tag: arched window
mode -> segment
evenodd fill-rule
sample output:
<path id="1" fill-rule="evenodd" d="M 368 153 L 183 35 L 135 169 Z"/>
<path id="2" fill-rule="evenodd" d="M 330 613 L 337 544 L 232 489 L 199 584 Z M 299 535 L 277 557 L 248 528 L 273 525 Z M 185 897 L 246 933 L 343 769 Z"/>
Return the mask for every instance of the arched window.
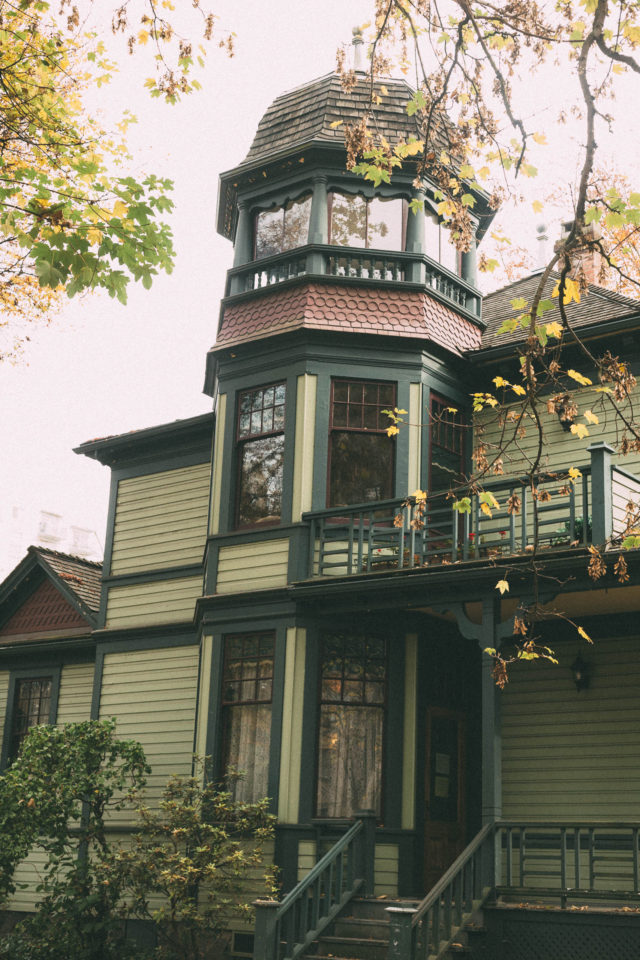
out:
<path id="1" fill-rule="evenodd" d="M 335 245 L 400 251 L 404 249 L 404 240 L 406 224 L 406 206 L 402 198 L 390 198 L 376 197 L 369 199 L 359 195 L 349 195 L 333 192 L 329 197 L 330 243 Z"/>

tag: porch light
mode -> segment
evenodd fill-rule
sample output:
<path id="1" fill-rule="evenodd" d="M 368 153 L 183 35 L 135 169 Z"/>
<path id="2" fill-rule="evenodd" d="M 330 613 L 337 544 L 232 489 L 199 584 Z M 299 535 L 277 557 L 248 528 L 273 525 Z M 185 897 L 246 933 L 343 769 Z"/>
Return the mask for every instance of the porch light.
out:
<path id="1" fill-rule="evenodd" d="M 589 687 L 591 676 L 591 665 L 582 659 L 580 652 L 570 667 L 576 688 L 578 692 Z"/>

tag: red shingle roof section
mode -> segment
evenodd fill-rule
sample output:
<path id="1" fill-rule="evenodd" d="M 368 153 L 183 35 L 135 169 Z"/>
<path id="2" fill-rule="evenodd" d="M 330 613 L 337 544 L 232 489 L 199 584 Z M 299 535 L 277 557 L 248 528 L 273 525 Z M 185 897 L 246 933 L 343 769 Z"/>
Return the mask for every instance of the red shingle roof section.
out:
<path id="1" fill-rule="evenodd" d="M 246 342 L 300 329 L 311 329 L 395 336 L 429 340 L 458 355 L 480 347 L 481 331 L 468 319 L 424 292 L 370 287 L 353 287 L 346 289 L 343 285 L 305 283 L 226 306 L 214 350 L 219 350 Z"/>
<path id="2" fill-rule="evenodd" d="M 67 588 L 94 614 L 98 613 L 100 606 L 102 564 L 42 547 L 29 548 L 42 559 L 64 583 Z"/>
<path id="3" fill-rule="evenodd" d="M 66 629 L 85 628 L 89 630 L 91 625 L 72 606 L 60 593 L 54 584 L 49 580 L 45 580 L 3 626 L 0 630 L 0 637 L 38 633 L 46 631 L 59 632 Z"/>

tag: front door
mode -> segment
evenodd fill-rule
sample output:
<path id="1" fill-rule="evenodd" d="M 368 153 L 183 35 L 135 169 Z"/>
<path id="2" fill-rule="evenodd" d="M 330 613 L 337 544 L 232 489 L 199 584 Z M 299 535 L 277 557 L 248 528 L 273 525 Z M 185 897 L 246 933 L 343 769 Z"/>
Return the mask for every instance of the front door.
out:
<path id="1" fill-rule="evenodd" d="M 427 716 L 426 747 L 425 822 L 425 887 L 427 893 L 441 877 L 465 847 L 466 841 L 465 816 L 465 717 L 463 713 L 430 706 Z"/>

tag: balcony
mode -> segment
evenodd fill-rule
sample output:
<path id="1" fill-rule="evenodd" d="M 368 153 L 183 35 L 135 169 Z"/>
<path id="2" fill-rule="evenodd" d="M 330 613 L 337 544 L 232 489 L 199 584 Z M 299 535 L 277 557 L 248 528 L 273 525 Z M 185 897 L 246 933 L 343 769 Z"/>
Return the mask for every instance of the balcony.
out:
<path id="1" fill-rule="evenodd" d="M 435 493 L 424 504 L 412 497 L 309 512 L 302 517 L 309 527 L 308 578 L 344 577 L 449 565 L 472 560 L 494 561 L 539 550 L 564 549 L 581 546 L 620 543 L 629 525 L 630 510 L 637 513 L 640 502 L 640 479 L 610 463 L 613 450 L 601 442 L 590 447 L 591 461 L 578 468 L 580 472 L 573 481 L 566 473 L 540 473 L 535 480 L 535 493 L 527 477 L 502 478 L 484 483 L 482 487 L 456 491 L 457 500 L 463 504 L 463 512 L 453 508 L 453 498 L 447 492 Z"/>
<path id="2" fill-rule="evenodd" d="M 413 253 L 342 247 L 331 245 L 307 245 L 230 269 L 228 273 L 226 297 L 269 288 L 302 276 L 309 278 L 320 277 L 332 277 L 350 281 L 363 281 L 394 286 L 412 284 L 429 291 L 432 295 L 477 321 L 481 315 L 481 294 L 477 289 L 426 255 Z"/>

